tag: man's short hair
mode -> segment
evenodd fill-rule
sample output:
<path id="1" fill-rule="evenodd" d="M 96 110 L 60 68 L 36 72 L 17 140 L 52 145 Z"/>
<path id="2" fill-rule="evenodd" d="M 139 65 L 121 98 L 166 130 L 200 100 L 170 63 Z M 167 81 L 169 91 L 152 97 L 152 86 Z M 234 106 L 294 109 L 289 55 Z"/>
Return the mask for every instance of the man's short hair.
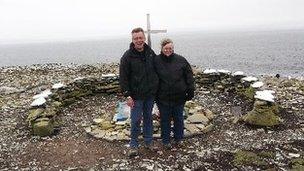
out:
<path id="1" fill-rule="evenodd" d="M 136 28 L 134 28 L 131 33 L 131 34 L 136 33 L 143 32 L 144 34 L 144 30 L 140 27 Z"/>
<path id="2" fill-rule="evenodd" d="M 167 38 L 166 38 L 162 40 L 161 43 L 161 48 L 162 48 L 168 44 L 170 43 L 174 43 L 173 42 L 171 39 Z"/>

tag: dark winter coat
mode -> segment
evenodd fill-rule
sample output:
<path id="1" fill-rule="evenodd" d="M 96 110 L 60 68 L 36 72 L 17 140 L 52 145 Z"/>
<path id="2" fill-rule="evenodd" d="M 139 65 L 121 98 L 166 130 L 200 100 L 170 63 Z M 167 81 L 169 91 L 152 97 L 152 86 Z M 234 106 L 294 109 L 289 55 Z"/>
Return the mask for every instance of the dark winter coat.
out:
<path id="1" fill-rule="evenodd" d="M 132 42 L 129 49 L 125 52 L 120 61 L 120 84 L 124 97 L 130 96 L 134 99 L 143 100 L 151 97 L 155 97 L 158 85 L 158 78 L 153 65 L 153 61 L 156 55 L 152 49 L 146 44 L 144 46 L 144 51 L 140 52 L 135 49 Z"/>
<path id="2" fill-rule="evenodd" d="M 193 73 L 190 65 L 185 58 L 179 55 L 174 53 L 168 57 L 161 53 L 161 54 L 156 57 L 155 62 L 155 68 L 159 78 L 159 86 L 157 94 L 157 102 L 166 105 L 178 105 L 182 104 L 186 101 L 192 99 L 194 95 L 194 82 Z"/>

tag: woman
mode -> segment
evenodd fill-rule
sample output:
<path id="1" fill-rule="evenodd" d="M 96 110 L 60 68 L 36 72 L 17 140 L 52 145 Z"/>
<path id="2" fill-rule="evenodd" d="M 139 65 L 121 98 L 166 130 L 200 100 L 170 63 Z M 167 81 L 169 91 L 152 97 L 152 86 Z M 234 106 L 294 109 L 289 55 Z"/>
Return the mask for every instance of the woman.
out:
<path id="1" fill-rule="evenodd" d="M 173 125 L 174 129 L 173 130 L 175 143 L 179 144 L 183 138 L 184 134 L 184 123 L 183 112 L 185 101 L 193 99 L 194 93 L 194 82 L 193 73 L 190 65 L 185 58 L 175 53 L 174 52 L 174 46 L 172 40 L 168 39 L 161 40 L 161 54 L 155 58 L 155 68 L 157 73 L 159 77 L 159 86 L 156 101 L 160 112 L 161 126 L 161 133 L 162 141 L 163 145 L 167 148 L 171 147 L 170 143 L 171 123 L 172 118 L 174 123 Z"/>

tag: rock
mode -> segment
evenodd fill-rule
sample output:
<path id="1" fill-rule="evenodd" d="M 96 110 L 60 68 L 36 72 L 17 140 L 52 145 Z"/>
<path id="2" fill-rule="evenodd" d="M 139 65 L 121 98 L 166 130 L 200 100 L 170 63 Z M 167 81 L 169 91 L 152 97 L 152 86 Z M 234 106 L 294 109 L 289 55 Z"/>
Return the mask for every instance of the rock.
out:
<path id="1" fill-rule="evenodd" d="M 302 158 L 295 158 L 294 160 L 293 158 L 291 162 L 292 166 L 292 170 L 297 171 L 303 171 L 304 169 L 304 159 Z"/>
<path id="2" fill-rule="evenodd" d="M 254 105 L 254 106 L 253 110 L 249 112 L 244 116 L 243 117 L 244 122 L 248 123 L 249 124 L 261 126 L 274 126 L 280 124 L 280 119 L 278 116 L 278 114 L 279 110 L 277 105 L 272 103 L 268 103 L 259 101 L 256 101 Z"/>
<path id="3" fill-rule="evenodd" d="M 214 117 L 214 113 L 208 109 L 205 109 L 204 112 L 206 117 L 210 120 L 212 120 Z"/>
<path id="4" fill-rule="evenodd" d="M 210 121 L 209 120 L 205 115 L 200 113 L 195 113 L 197 114 L 194 114 L 188 117 L 187 120 L 191 123 L 201 123 L 206 124 Z"/>
<path id="5" fill-rule="evenodd" d="M 32 102 L 30 106 L 34 107 L 39 106 L 41 106 L 45 104 L 46 102 L 45 98 L 41 97 L 38 98 Z"/>
<path id="6" fill-rule="evenodd" d="M 214 69 L 207 69 L 202 72 L 205 74 L 213 74 L 218 72 Z"/>
<path id="7" fill-rule="evenodd" d="M 214 126 L 213 124 L 208 124 L 210 125 L 205 126 L 204 130 L 203 128 L 202 131 L 204 133 L 205 133 L 209 132 L 213 130 Z"/>
<path id="8" fill-rule="evenodd" d="M 252 100 L 253 101 L 254 99 L 255 91 L 253 87 L 246 87 L 248 88 L 241 87 L 243 88 L 238 88 L 237 90 L 238 94 L 244 97 L 248 100 Z"/>
<path id="9" fill-rule="evenodd" d="M 106 78 L 110 78 L 117 77 L 117 75 L 112 73 L 108 73 L 110 74 L 102 74 L 101 77 Z"/>
<path id="10" fill-rule="evenodd" d="M 264 84 L 265 83 L 258 81 L 260 82 L 253 82 L 255 83 L 251 84 L 251 87 L 255 88 L 259 88 L 263 86 Z"/>
<path id="11" fill-rule="evenodd" d="M 96 131 L 95 129 L 93 133 L 94 137 L 99 138 L 105 138 L 103 137 L 107 134 L 106 133 L 104 130 L 96 129 Z"/>
<path id="12" fill-rule="evenodd" d="M 297 158 L 300 157 L 300 154 L 290 153 L 288 155 L 293 158 Z"/>
<path id="13" fill-rule="evenodd" d="M 108 121 L 104 121 L 99 124 L 101 129 L 103 130 L 107 130 L 111 128 L 114 128 L 116 126 L 110 123 L 112 122 Z"/>
<path id="14" fill-rule="evenodd" d="M 256 82 L 258 79 L 256 77 L 248 76 L 241 79 L 244 81 L 251 82 Z"/>
<path id="15" fill-rule="evenodd" d="M 74 103 L 75 101 L 76 103 L 76 98 L 74 97 L 72 98 L 65 99 L 62 101 L 63 107 L 66 107 Z"/>
<path id="16" fill-rule="evenodd" d="M 33 134 L 36 135 L 44 137 L 42 136 L 48 136 L 53 134 L 54 130 L 54 126 L 52 122 L 52 121 L 47 118 L 40 118 L 38 119 L 37 119 L 33 125 Z"/>
<path id="17" fill-rule="evenodd" d="M 4 95 L 9 94 L 16 93 L 24 91 L 24 90 L 13 87 L 1 86 L 0 89 L 0 94 L 6 94 Z"/>
<path id="18" fill-rule="evenodd" d="M 44 91 L 37 95 L 33 96 L 33 99 L 37 99 L 41 97 L 45 98 L 49 98 L 47 97 L 53 93 L 49 90 L 51 89 L 48 89 Z"/>
<path id="19" fill-rule="evenodd" d="M 91 133 L 92 130 L 90 126 L 88 127 L 86 127 L 84 128 L 87 133 Z"/>
<path id="20" fill-rule="evenodd" d="M 244 74 L 245 73 L 241 71 L 237 71 L 232 74 L 234 76 L 243 76 Z"/>
<path id="21" fill-rule="evenodd" d="M 274 96 L 272 95 L 274 92 L 275 91 L 268 90 L 265 90 L 261 91 L 257 91 L 255 96 L 253 97 L 260 100 L 262 100 L 270 102 L 274 102 Z"/>
<path id="22" fill-rule="evenodd" d="M 62 103 L 58 101 L 53 101 L 51 104 L 51 106 L 53 106 L 57 108 L 60 108 L 62 105 Z"/>
<path id="23" fill-rule="evenodd" d="M 252 152 L 239 150 L 235 153 L 233 163 L 236 166 L 247 166 L 251 165 L 264 166 L 268 164 L 262 160 L 258 155 Z"/>
<path id="24" fill-rule="evenodd" d="M 126 121 L 118 121 L 114 123 L 117 125 L 127 125 L 129 120 L 124 120 Z"/>
<path id="25" fill-rule="evenodd" d="M 93 119 L 93 121 L 95 124 L 99 124 L 103 122 L 105 120 L 101 118 L 95 118 L 97 119 Z"/>
<path id="26" fill-rule="evenodd" d="M 241 117 L 235 116 L 233 119 L 232 123 L 235 124 L 236 124 L 240 121 L 242 121 Z"/>
<path id="27" fill-rule="evenodd" d="M 36 108 L 38 109 L 31 109 L 29 112 L 29 114 L 27 118 L 27 121 L 31 123 L 28 124 L 32 125 L 35 120 L 36 119 L 40 117 L 45 110 L 46 109 L 40 108 Z"/>
<path id="28" fill-rule="evenodd" d="M 195 124 L 195 126 L 201 130 L 204 130 L 205 129 L 205 125 L 203 124 Z"/>
<path id="29" fill-rule="evenodd" d="M 232 71 L 221 69 L 217 71 L 220 73 L 228 74 L 232 73 L 230 72 Z"/>
<path id="30" fill-rule="evenodd" d="M 53 85 L 52 88 L 53 89 L 60 89 L 64 87 L 64 84 L 60 83 L 57 83 Z"/>
<path id="31" fill-rule="evenodd" d="M 53 117 L 57 114 L 58 110 L 56 108 L 52 107 L 47 107 L 49 108 L 46 108 L 43 114 L 44 117 L 52 118 Z"/>
<path id="32" fill-rule="evenodd" d="M 185 129 L 186 129 L 192 134 L 196 134 L 201 132 L 201 130 L 195 125 L 197 124 L 186 124 L 184 125 Z"/>

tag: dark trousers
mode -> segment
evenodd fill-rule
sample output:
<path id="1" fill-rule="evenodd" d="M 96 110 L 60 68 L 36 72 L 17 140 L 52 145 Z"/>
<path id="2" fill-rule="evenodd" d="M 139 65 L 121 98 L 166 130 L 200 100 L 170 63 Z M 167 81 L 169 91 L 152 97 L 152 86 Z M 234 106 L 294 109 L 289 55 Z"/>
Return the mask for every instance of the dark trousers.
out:
<path id="1" fill-rule="evenodd" d="M 137 147 L 139 146 L 138 137 L 141 133 L 141 129 L 140 124 L 142 119 L 143 121 L 143 131 L 144 143 L 148 145 L 152 143 L 153 126 L 152 121 L 152 111 L 154 103 L 154 98 L 148 98 L 150 99 L 142 100 L 135 100 L 134 105 L 134 106 L 131 110 L 131 136 L 130 147 Z"/>
<path id="2" fill-rule="evenodd" d="M 184 104 L 180 105 L 178 105 L 170 106 L 159 103 L 157 104 L 160 112 L 161 124 L 161 135 L 163 144 L 168 144 L 170 143 L 171 125 L 171 121 L 173 118 L 173 126 L 174 140 L 177 141 L 177 142 L 182 140 L 184 135 L 184 120 L 183 116 Z"/>

